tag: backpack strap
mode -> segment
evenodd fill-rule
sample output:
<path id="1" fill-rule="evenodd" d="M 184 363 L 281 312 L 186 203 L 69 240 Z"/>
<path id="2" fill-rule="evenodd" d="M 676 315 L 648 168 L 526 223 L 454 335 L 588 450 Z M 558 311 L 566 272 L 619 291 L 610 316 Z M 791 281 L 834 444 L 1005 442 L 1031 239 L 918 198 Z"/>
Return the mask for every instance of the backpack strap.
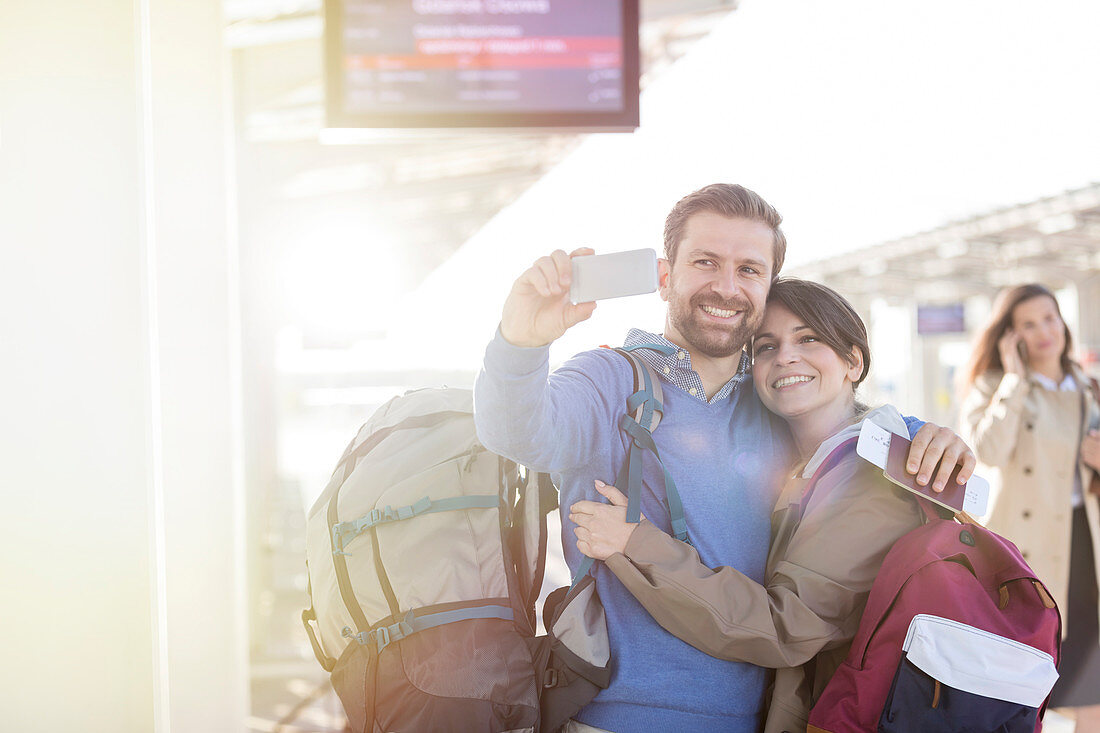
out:
<path id="1" fill-rule="evenodd" d="M 309 580 L 307 572 L 307 594 L 310 599 L 310 607 L 302 612 L 302 622 L 314 653 L 318 661 L 327 672 L 332 672 L 336 664 L 337 660 L 327 655 L 322 646 L 313 629 L 311 622 L 316 622 L 317 618 L 312 595 L 311 581 Z"/>
<path id="2" fill-rule="evenodd" d="M 538 473 L 535 479 L 535 489 L 538 493 L 538 528 L 539 533 L 538 542 L 531 581 L 525 600 L 525 607 L 533 609 L 540 592 L 544 578 L 548 539 L 547 514 L 558 507 L 558 492 L 549 475 L 545 473 Z M 526 490 L 532 490 L 530 479 Z M 525 559 L 526 563 L 530 561 L 529 557 Z"/>
<path id="3" fill-rule="evenodd" d="M 833 469 L 850 454 L 854 453 L 858 439 L 858 435 L 844 441 L 834 448 L 815 471 L 803 491 L 800 503 L 799 516 L 804 513 L 809 502 L 816 489 L 818 481 L 827 473 Z"/>
<path id="4" fill-rule="evenodd" d="M 648 348 L 670 356 L 673 351 L 669 346 L 655 345 L 638 345 L 613 349 L 627 358 L 632 368 L 635 392 L 627 399 L 628 412 L 634 420 L 651 432 L 655 431 L 663 415 L 663 389 L 661 381 L 655 370 L 633 352 L 639 349 Z"/>
<path id="5" fill-rule="evenodd" d="M 631 366 L 634 378 L 634 392 L 627 398 L 627 413 L 620 418 L 620 427 L 631 439 L 627 455 L 615 483 L 617 487 L 626 489 L 628 500 L 626 522 L 640 523 L 641 515 L 642 460 L 643 451 L 652 452 L 663 472 L 665 493 L 674 537 L 688 543 L 687 527 L 681 499 L 673 478 L 664 466 L 651 433 L 658 427 L 663 412 L 663 391 L 660 378 L 650 366 L 632 351 L 645 348 L 669 355 L 676 351 L 673 347 L 660 344 L 644 344 L 615 350 L 627 359 Z"/>
<path id="6" fill-rule="evenodd" d="M 1086 490 L 1090 494 L 1096 496 L 1100 496 L 1100 470 L 1093 469 L 1090 483 Z M 1100 406 L 1100 383 L 1096 378 L 1088 377 L 1089 385 L 1094 401 Z"/>
<path id="7" fill-rule="evenodd" d="M 800 516 L 804 513 L 821 477 L 837 466 L 847 455 L 855 451 L 858 440 L 858 435 L 844 441 L 834 448 L 816 470 L 804 490 L 800 504 Z M 926 522 L 938 519 L 949 519 L 953 517 L 961 523 L 979 524 L 969 514 L 963 511 L 954 512 L 942 508 L 933 502 L 914 492 L 908 491 L 922 510 Z"/>
<path id="8" fill-rule="evenodd" d="M 650 349 L 666 355 L 675 354 L 676 348 L 663 344 L 640 344 L 632 346 L 610 349 L 626 359 L 632 370 L 634 391 L 627 399 L 627 412 L 620 419 L 620 427 L 631 439 L 626 458 L 615 480 L 615 486 L 626 492 L 628 499 L 626 522 L 637 523 L 641 520 L 642 453 L 647 449 L 654 455 L 663 472 L 665 492 L 673 533 L 677 539 L 690 543 L 681 498 L 671 475 L 664 466 L 651 434 L 660 423 L 664 409 L 661 379 L 653 368 L 633 352 L 642 349 Z M 570 585 L 571 591 L 590 570 L 595 562 L 592 558 L 584 557 L 579 565 Z"/>
<path id="9" fill-rule="evenodd" d="M 516 487 L 509 491 L 505 507 L 512 507 L 511 520 L 505 520 L 503 529 L 506 538 L 503 546 L 506 550 L 505 564 L 506 574 L 510 576 L 514 567 L 516 581 L 514 594 L 517 611 L 521 611 L 526 621 L 531 634 L 535 634 L 536 622 L 535 606 L 541 591 L 545 572 L 548 538 L 547 514 L 558 507 L 558 491 L 549 475 L 526 468 L 517 473 Z M 501 457 L 503 463 L 517 465 Z M 502 475 L 502 485 L 508 480 Z"/>

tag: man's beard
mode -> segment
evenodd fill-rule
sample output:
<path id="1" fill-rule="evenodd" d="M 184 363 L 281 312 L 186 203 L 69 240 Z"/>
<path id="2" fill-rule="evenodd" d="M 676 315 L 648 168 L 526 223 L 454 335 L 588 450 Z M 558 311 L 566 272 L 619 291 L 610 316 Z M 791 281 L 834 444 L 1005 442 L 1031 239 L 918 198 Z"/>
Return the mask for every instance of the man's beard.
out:
<path id="1" fill-rule="evenodd" d="M 681 306 L 682 301 L 674 299 L 670 302 L 669 315 L 670 321 L 691 349 L 711 358 L 724 358 L 739 353 L 748 342 L 762 321 L 762 313 L 757 313 L 748 299 L 737 298 L 724 300 L 712 294 L 697 293 L 690 298 L 686 307 Z M 740 317 L 727 329 L 718 324 L 702 321 L 700 307 L 705 305 L 724 310 L 742 311 Z"/>

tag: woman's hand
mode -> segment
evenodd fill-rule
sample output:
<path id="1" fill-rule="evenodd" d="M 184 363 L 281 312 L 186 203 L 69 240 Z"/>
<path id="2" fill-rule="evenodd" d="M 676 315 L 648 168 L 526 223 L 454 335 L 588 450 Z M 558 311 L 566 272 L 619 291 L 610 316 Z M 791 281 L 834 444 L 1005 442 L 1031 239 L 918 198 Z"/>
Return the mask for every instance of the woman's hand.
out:
<path id="1" fill-rule="evenodd" d="M 610 505 L 592 501 L 582 501 L 572 504 L 570 508 L 569 520 L 577 524 L 573 532 L 577 537 L 577 548 L 586 556 L 599 560 L 605 560 L 613 554 L 624 552 L 627 543 L 637 524 L 625 522 L 627 497 L 615 487 L 596 480 L 595 484 L 596 490 L 610 501 Z"/>
<path id="2" fill-rule="evenodd" d="M 1008 329 L 998 342 L 998 348 L 1005 373 L 1012 373 L 1024 377 L 1027 371 L 1025 362 L 1021 355 L 1020 346 L 1022 342 L 1021 337 L 1012 329 Z"/>
<path id="3" fill-rule="evenodd" d="M 1081 458 L 1084 463 L 1096 471 L 1100 472 L 1100 431 L 1094 430 L 1090 430 L 1083 440 L 1080 447 Z"/>

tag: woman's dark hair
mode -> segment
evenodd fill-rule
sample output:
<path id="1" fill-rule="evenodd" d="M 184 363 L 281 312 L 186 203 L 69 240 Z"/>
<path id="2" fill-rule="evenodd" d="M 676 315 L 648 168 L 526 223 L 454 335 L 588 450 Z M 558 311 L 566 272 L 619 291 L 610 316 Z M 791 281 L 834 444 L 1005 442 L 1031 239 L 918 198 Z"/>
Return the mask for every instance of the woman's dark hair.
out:
<path id="1" fill-rule="evenodd" d="M 813 330 L 819 339 L 831 348 L 849 365 L 853 365 L 852 351 L 853 346 L 862 354 L 863 370 L 854 386 L 858 386 L 866 377 L 870 368 L 871 358 L 866 327 L 859 315 L 848 301 L 838 293 L 825 285 L 796 278 L 780 278 L 772 284 L 766 303 L 768 307 L 780 303 L 798 317 L 803 324 Z"/>
<path id="2" fill-rule="evenodd" d="M 993 311 L 990 322 L 978 336 L 975 342 L 970 359 L 962 373 L 962 380 L 959 384 L 960 391 L 965 392 L 983 374 L 990 371 L 1004 371 L 999 348 L 999 341 L 1012 325 L 1014 309 L 1021 303 L 1039 297 L 1048 297 L 1053 301 L 1057 314 L 1062 321 L 1065 331 L 1065 347 L 1060 358 L 1063 371 L 1069 373 L 1074 362 L 1070 356 L 1073 347 L 1071 334 L 1052 291 L 1043 285 L 1036 283 L 1030 283 L 1006 289 L 1000 292 L 994 302 Z"/>

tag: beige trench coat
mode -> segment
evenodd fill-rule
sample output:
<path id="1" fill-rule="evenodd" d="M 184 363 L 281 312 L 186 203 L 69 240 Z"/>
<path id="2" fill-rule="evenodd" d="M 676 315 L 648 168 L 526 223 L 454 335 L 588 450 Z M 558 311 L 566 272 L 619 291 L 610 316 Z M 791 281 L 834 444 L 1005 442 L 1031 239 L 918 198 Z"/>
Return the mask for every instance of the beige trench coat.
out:
<path id="1" fill-rule="evenodd" d="M 962 433 L 980 461 L 977 474 L 989 477 L 993 486 L 993 506 L 986 519 L 987 527 L 1015 543 L 1036 574 L 1050 590 L 1064 617 L 1067 606 L 1071 543 L 1073 472 L 1079 473 L 1085 493 L 1085 506 L 1092 534 L 1095 567 L 1100 571 L 1100 508 L 1096 496 L 1088 493 L 1092 472 L 1080 459 L 1080 444 L 1090 420 L 1095 420 L 1100 409 L 1088 388 L 1088 379 L 1077 369 L 1073 374 L 1080 388 L 1076 391 L 1052 391 L 1041 386 L 1031 377 L 991 372 L 979 377 L 962 406 Z"/>
<path id="2" fill-rule="evenodd" d="M 845 657 L 857 629 L 868 594 L 886 553 L 897 539 L 922 523 L 923 516 L 917 504 L 882 476 L 881 470 L 852 454 L 821 477 L 803 514 L 800 502 L 812 471 L 792 477 L 785 485 L 772 516 L 772 539 L 763 586 L 730 567 L 711 569 L 702 564 L 695 550 L 645 522 L 634 530 L 623 554 L 611 555 L 606 564 L 659 623 L 674 635 L 711 655 L 777 669 L 764 732 L 805 731 L 810 708 Z M 890 410 L 897 419 L 890 427 L 907 435 L 901 417 L 890 407 L 875 411 Z"/>

